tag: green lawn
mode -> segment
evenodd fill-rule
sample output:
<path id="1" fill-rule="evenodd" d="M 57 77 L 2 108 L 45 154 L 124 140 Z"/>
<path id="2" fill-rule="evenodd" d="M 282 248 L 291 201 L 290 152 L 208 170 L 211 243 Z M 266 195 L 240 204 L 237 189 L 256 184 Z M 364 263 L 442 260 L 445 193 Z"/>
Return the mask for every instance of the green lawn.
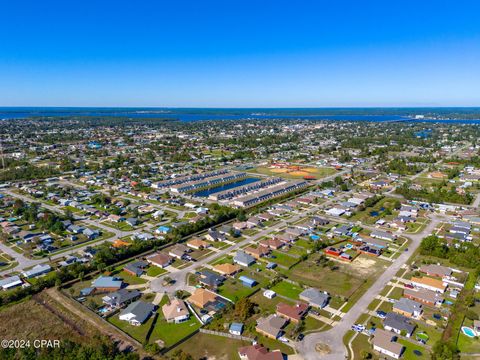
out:
<path id="1" fill-rule="evenodd" d="M 235 302 L 242 298 L 246 297 L 253 293 L 257 289 L 262 285 L 258 284 L 251 288 L 243 285 L 241 281 L 237 279 L 233 278 L 228 278 L 224 283 L 218 290 L 219 294 Z"/>
<path id="2" fill-rule="evenodd" d="M 163 315 L 159 314 L 157 321 L 150 337 L 150 343 L 152 343 L 159 339 L 163 341 L 166 347 L 170 346 L 174 344 L 189 335 L 195 331 L 200 328 L 200 324 L 193 315 L 188 321 L 181 323 L 177 324 L 173 323 L 168 323 L 163 319 Z"/>
<path id="3" fill-rule="evenodd" d="M 142 343 L 145 341 L 146 337 L 151 326 L 152 325 L 154 316 L 150 317 L 150 319 L 143 324 L 139 326 L 130 325 L 127 321 L 119 320 L 118 314 L 108 318 L 107 320 L 114 325 L 138 341 Z"/>
<path id="4" fill-rule="evenodd" d="M 149 267 L 146 273 L 146 275 L 154 277 L 156 277 L 167 272 L 169 272 L 168 271 L 164 269 L 157 266 L 153 266 L 153 265 Z"/>
<path id="5" fill-rule="evenodd" d="M 135 285 L 144 284 L 148 281 L 144 279 L 139 277 L 134 276 L 127 272 L 122 270 L 114 275 L 117 276 L 121 278 L 124 282 L 130 285 Z"/>
<path id="6" fill-rule="evenodd" d="M 287 267 L 291 267 L 293 265 L 297 262 L 298 262 L 298 259 L 281 252 L 277 251 L 272 251 L 272 255 L 276 257 L 274 258 L 268 258 L 268 261 L 278 263 L 276 264 L 282 265 Z"/>
<path id="7" fill-rule="evenodd" d="M 278 283 L 273 287 L 271 289 L 280 295 L 285 296 L 291 299 L 297 300 L 299 295 L 303 290 L 300 286 L 292 284 L 286 281 L 282 281 Z"/>
<path id="8" fill-rule="evenodd" d="M 398 340 L 399 343 L 403 344 L 406 348 L 402 356 L 402 359 L 409 360 L 427 360 L 431 359 L 431 357 L 429 351 L 425 348 L 421 346 L 400 338 Z M 416 350 L 420 351 L 422 355 L 420 356 L 414 354 L 415 349 Z"/>

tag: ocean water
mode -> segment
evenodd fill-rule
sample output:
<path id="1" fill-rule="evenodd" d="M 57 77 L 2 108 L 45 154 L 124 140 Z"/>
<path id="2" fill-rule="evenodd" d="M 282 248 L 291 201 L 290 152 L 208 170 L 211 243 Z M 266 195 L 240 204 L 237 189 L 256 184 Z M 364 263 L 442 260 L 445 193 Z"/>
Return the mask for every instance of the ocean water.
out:
<path id="1" fill-rule="evenodd" d="M 217 120 L 259 120 L 263 119 L 270 120 L 276 119 L 293 120 L 321 120 L 344 121 L 391 122 L 403 121 L 426 122 L 439 122 L 439 120 L 427 119 L 417 120 L 412 117 L 413 114 L 420 114 L 426 112 L 444 112 L 448 111 L 469 113 L 473 111 L 480 112 L 478 108 L 372 108 L 303 108 L 293 109 L 289 108 L 267 109 L 252 108 L 248 109 L 229 108 L 89 108 L 67 107 L 0 107 L 0 119 L 19 119 L 33 117 L 95 116 L 121 117 L 136 118 L 160 118 L 175 119 L 187 122 L 194 121 Z M 480 119 L 468 120 L 457 119 L 459 120 L 440 120 L 442 122 L 480 123 Z"/>

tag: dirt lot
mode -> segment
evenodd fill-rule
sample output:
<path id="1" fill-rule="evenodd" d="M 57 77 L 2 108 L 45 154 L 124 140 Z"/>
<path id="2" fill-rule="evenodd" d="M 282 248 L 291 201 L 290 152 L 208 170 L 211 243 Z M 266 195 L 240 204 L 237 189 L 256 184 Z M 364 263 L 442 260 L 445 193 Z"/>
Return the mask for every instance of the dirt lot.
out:
<path id="1" fill-rule="evenodd" d="M 98 336 L 101 335 L 96 329 L 85 321 L 73 315 L 44 292 L 35 296 L 31 299 L 3 308 L 0 312 L 0 333 L 4 339 L 32 340 L 39 339 L 49 339 L 53 340 L 60 339 L 67 339 L 76 342 L 94 344 Z"/>
<path id="2" fill-rule="evenodd" d="M 286 274 L 290 279 L 306 285 L 315 287 L 335 295 L 350 297 L 369 277 L 377 277 L 386 267 L 384 261 L 360 255 L 351 263 L 345 263 L 335 262 L 335 269 L 316 265 L 315 260 L 316 256 L 312 256 L 309 260 L 302 262 L 291 269 Z"/>

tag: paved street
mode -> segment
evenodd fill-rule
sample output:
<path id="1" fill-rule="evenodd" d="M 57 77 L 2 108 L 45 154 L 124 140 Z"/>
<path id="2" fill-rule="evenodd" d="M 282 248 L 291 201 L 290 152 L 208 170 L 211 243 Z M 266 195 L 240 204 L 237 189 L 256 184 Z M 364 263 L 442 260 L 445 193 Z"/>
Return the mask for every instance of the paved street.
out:
<path id="1" fill-rule="evenodd" d="M 343 343 L 343 337 L 362 313 L 366 312 L 369 304 L 383 289 L 399 270 L 407 261 L 412 254 L 419 246 L 423 238 L 429 235 L 442 219 L 432 214 L 431 221 L 422 232 L 408 236 L 412 241 L 409 247 L 409 251 L 401 254 L 385 271 L 338 323 L 335 327 L 328 331 L 317 333 L 307 335 L 301 343 L 297 343 L 297 350 L 302 355 L 305 360 L 325 359 L 326 360 L 339 360 L 347 357 L 347 350 Z M 330 354 L 320 356 L 316 349 L 317 344 L 326 344 L 330 349 Z"/>

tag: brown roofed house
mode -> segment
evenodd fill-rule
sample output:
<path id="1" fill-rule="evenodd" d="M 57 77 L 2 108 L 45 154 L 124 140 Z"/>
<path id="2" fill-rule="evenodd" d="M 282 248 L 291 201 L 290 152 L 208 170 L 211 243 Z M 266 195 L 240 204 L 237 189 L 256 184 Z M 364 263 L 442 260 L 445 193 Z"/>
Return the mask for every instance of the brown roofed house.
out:
<path id="1" fill-rule="evenodd" d="M 280 350 L 275 350 L 271 352 L 266 348 L 258 344 L 254 345 L 242 347 L 238 349 L 238 354 L 241 360 L 283 360 L 283 356 Z"/>
<path id="2" fill-rule="evenodd" d="M 260 246 L 256 248 L 250 246 L 244 249 L 245 253 L 246 253 L 252 256 L 257 259 L 259 259 L 269 254 L 271 250 L 270 249 L 263 246 Z"/>
<path id="3" fill-rule="evenodd" d="M 309 308 L 308 304 L 301 302 L 296 303 L 295 305 L 290 305 L 282 302 L 277 304 L 276 311 L 277 314 L 283 317 L 296 323 L 300 321 L 307 313 Z"/>
<path id="4" fill-rule="evenodd" d="M 270 238 L 268 239 L 260 240 L 259 245 L 265 247 L 272 249 L 278 249 L 285 245 L 285 243 L 279 239 L 277 238 Z"/>
<path id="5" fill-rule="evenodd" d="M 217 295 L 215 293 L 208 290 L 201 288 L 199 288 L 195 290 L 195 292 L 186 300 L 201 309 L 205 308 L 208 304 L 215 303 L 217 299 Z"/>
<path id="6" fill-rule="evenodd" d="M 241 270 L 240 266 L 232 264 L 226 263 L 222 264 L 216 265 L 214 267 L 214 270 L 223 275 L 230 276 L 232 276 L 237 273 Z"/>
<path id="7" fill-rule="evenodd" d="M 147 262 L 148 262 L 153 265 L 163 268 L 171 264 L 172 260 L 172 259 L 169 255 L 162 253 L 158 253 L 151 255 L 146 258 Z"/>
<path id="8" fill-rule="evenodd" d="M 199 250 L 205 249 L 206 248 L 210 246 L 211 245 L 207 242 L 197 238 L 194 238 L 187 242 L 187 246 L 194 249 Z"/>

